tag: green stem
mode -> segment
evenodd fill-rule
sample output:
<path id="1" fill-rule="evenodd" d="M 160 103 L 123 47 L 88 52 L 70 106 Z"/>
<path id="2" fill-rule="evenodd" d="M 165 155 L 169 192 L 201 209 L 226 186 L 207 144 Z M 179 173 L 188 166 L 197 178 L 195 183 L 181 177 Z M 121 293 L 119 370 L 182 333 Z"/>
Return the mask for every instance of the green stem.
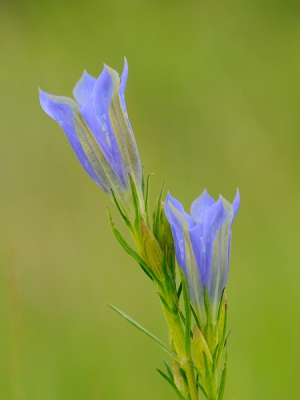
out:
<path id="1" fill-rule="evenodd" d="M 167 296 L 167 301 L 162 301 L 163 296 L 160 296 L 163 310 L 171 335 L 173 339 L 175 349 L 180 361 L 180 367 L 185 371 L 188 383 L 190 395 L 190 400 L 198 400 L 198 392 L 195 380 L 195 375 L 193 365 L 193 363 L 188 354 L 186 354 L 185 347 L 185 339 L 184 332 L 179 314 L 179 310 L 171 296 Z"/>
<path id="2" fill-rule="evenodd" d="M 198 392 L 195 380 L 195 375 L 193 366 L 191 360 L 187 360 L 185 364 L 185 366 L 184 370 L 185 370 L 188 382 L 188 384 L 190 392 L 191 400 L 198 400 Z"/>

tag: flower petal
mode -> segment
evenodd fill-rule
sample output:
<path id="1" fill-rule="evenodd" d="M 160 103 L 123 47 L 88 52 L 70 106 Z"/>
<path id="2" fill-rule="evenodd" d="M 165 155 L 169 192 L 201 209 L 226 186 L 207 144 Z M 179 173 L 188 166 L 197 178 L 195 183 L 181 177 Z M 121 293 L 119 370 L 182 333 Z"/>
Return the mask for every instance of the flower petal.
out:
<path id="1" fill-rule="evenodd" d="M 124 68 L 122 73 L 120 86 L 119 89 L 119 93 L 123 110 L 126 115 L 127 113 L 125 98 L 125 92 L 128 76 L 128 65 L 127 60 L 128 59 L 124 58 Z"/>
<path id="2" fill-rule="evenodd" d="M 201 195 L 192 203 L 191 208 L 191 215 L 195 221 L 196 222 L 202 221 L 205 213 L 208 207 L 209 207 L 215 203 L 214 199 L 207 193 L 206 188 Z"/>
<path id="3" fill-rule="evenodd" d="M 229 236 L 230 226 L 233 215 L 233 206 L 223 198 L 221 196 L 217 202 L 218 206 L 215 210 L 211 210 L 214 206 L 211 207 L 207 216 L 206 226 L 205 228 L 208 246 L 207 246 L 209 254 L 208 261 L 211 261 L 211 277 L 208 289 L 212 310 L 212 314 L 216 317 L 218 307 L 222 294 L 222 292 L 226 285 L 228 276 L 229 264 Z"/>
<path id="4" fill-rule="evenodd" d="M 122 183 L 124 187 L 129 187 L 128 177 L 125 170 L 123 158 L 118 145 L 110 119 L 109 112 L 114 90 L 114 83 L 106 67 L 105 66 L 103 71 L 97 80 L 93 88 L 92 98 L 91 96 L 81 108 L 81 113 L 88 126 L 104 154 L 108 162 Z"/>
<path id="5" fill-rule="evenodd" d="M 223 208 L 221 200 L 220 198 L 219 200 L 209 207 L 206 207 L 206 212 L 202 216 L 201 220 L 190 232 L 191 240 L 202 285 L 206 285 L 209 291 L 212 275 L 212 249 L 214 237 L 215 237 L 219 228 L 220 218 Z M 207 196 L 204 197 L 209 200 Z"/>
<path id="6" fill-rule="evenodd" d="M 238 189 L 237 189 L 235 198 L 234 199 L 233 204 L 232 204 L 234 212 L 232 222 L 236 219 L 235 218 L 240 206 L 240 194 Z"/>
<path id="7" fill-rule="evenodd" d="M 92 96 L 93 88 L 95 84 L 97 79 L 92 76 L 85 71 L 84 71 L 81 77 L 74 87 L 73 92 L 74 97 L 80 107 Z"/>
<path id="8" fill-rule="evenodd" d="M 117 142 L 122 155 L 127 172 L 131 174 L 139 189 L 141 187 L 142 177 L 142 169 L 139 155 L 135 139 L 129 123 L 128 117 L 124 112 L 121 101 L 119 91 L 120 79 L 116 71 L 107 66 L 107 68 L 114 82 L 114 90 L 109 112 L 110 118 Z M 125 72 L 126 70 L 126 63 L 125 65 Z M 125 76 L 126 78 L 126 71 Z"/>
<path id="9" fill-rule="evenodd" d="M 178 216 L 173 210 L 177 210 L 179 213 L 183 211 L 183 207 L 181 203 L 174 198 L 168 193 L 164 206 L 165 210 L 166 216 L 171 227 L 172 232 L 174 240 L 175 250 L 178 263 L 185 273 L 186 269 L 184 240 L 183 225 L 181 220 Z"/>
<path id="10" fill-rule="evenodd" d="M 178 263 L 184 272 L 187 279 L 191 300 L 197 313 L 199 319 L 203 324 L 203 315 L 205 315 L 205 311 L 203 293 L 203 286 L 200 279 L 199 272 L 197 267 L 192 245 L 189 230 L 189 225 L 187 217 L 192 218 L 185 213 L 183 207 L 180 202 L 175 199 L 169 194 L 168 195 L 165 204 L 166 215 L 171 227 L 174 240 L 176 256 Z"/>
<path id="11" fill-rule="evenodd" d="M 119 94 L 124 114 L 132 136 L 134 139 L 134 137 L 130 122 L 128 117 L 126 104 L 125 99 L 125 92 L 128 76 L 128 65 L 126 57 L 124 59 L 124 68 L 122 73 L 120 86 L 119 89 Z"/>
<path id="12" fill-rule="evenodd" d="M 84 168 L 96 183 L 100 186 L 109 194 L 114 182 L 118 185 L 118 180 L 113 174 L 94 138 L 82 118 L 79 111 L 77 103 L 73 100 L 66 97 L 56 96 L 40 91 L 40 102 L 42 107 L 47 114 L 58 122 L 64 131 L 72 147 L 80 162 Z"/>

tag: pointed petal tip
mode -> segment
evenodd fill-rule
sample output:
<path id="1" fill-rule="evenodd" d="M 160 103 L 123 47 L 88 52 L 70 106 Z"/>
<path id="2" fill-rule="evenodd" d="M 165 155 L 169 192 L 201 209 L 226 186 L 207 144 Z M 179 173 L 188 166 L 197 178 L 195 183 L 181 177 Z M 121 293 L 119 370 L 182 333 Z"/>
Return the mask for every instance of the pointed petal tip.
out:
<path id="1" fill-rule="evenodd" d="M 124 55 L 124 65 L 122 75 L 122 77 L 126 77 L 127 80 L 128 74 L 128 63 L 126 58 Z"/>
<path id="2" fill-rule="evenodd" d="M 39 95 L 43 97 L 43 96 L 47 96 L 48 94 L 48 93 L 44 91 L 39 87 L 38 89 L 39 91 Z"/>
<path id="3" fill-rule="evenodd" d="M 84 69 L 80 78 L 78 82 L 77 83 L 83 80 L 83 81 L 90 78 L 94 78 L 95 77 L 91 77 L 93 76 L 89 74 L 86 69 Z"/>
<path id="4" fill-rule="evenodd" d="M 170 194 L 170 191 L 167 192 L 166 201 L 171 201 L 169 202 L 174 203 L 172 202 L 177 200 Z"/>
<path id="5" fill-rule="evenodd" d="M 234 212 L 234 219 L 239 209 L 240 205 L 240 193 L 238 188 L 237 187 L 236 195 L 232 204 Z"/>
<path id="6" fill-rule="evenodd" d="M 172 197 L 170 193 L 170 191 L 168 191 L 166 197 L 165 202 L 166 204 L 171 201 Z"/>
<path id="7" fill-rule="evenodd" d="M 116 83 L 119 84 L 120 82 L 120 78 L 118 72 L 109 66 L 105 64 L 104 63 L 104 67 L 98 79 L 97 80 L 96 85 L 98 88 L 103 86 L 107 86 L 113 85 L 113 87 Z"/>
<path id="8" fill-rule="evenodd" d="M 208 193 L 207 189 L 204 189 L 200 196 L 195 199 L 191 205 L 190 210 L 190 212 L 195 221 L 200 221 L 198 220 L 202 218 L 204 211 L 215 203 L 215 201 Z"/>
<path id="9" fill-rule="evenodd" d="M 213 197 L 209 194 L 207 189 L 205 188 L 199 197 L 202 198 L 211 199 L 209 200 L 215 201 Z"/>
<path id="10" fill-rule="evenodd" d="M 52 117 L 52 116 L 49 110 L 48 106 L 50 101 L 51 101 L 49 97 L 50 95 L 50 94 L 46 92 L 39 88 L 39 96 L 40 104 L 42 108 L 48 115 Z"/>
<path id="11" fill-rule="evenodd" d="M 226 200 L 220 193 L 217 200 L 215 203 L 215 204 L 222 205 L 224 204 L 224 200 L 225 202 Z"/>
<path id="12" fill-rule="evenodd" d="M 105 71 L 107 73 L 111 76 L 115 75 L 119 77 L 119 75 L 117 71 L 111 67 L 104 63 L 104 65 L 103 63 L 104 67 L 102 73 Z"/>
<path id="13" fill-rule="evenodd" d="M 96 78 L 91 75 L 85 70 L 84 70 L 80 78 L 75 85 L 73 89 L 73 95 L 78 104 L 81 106 L 92 96 L 93 90 L 96 80 Z"/>

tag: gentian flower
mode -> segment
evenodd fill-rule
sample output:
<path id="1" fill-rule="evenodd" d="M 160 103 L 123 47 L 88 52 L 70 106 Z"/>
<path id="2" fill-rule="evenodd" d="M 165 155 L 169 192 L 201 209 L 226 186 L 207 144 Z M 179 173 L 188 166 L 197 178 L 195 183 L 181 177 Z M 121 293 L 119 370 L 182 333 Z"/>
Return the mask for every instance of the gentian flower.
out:
<path id="1" fill-rule="evenodd" d="M 140 203 L 141 210 L 143 210 L 142 189 L 142 171 L 140 159 L 136 143 L 127 114 L 124 94 L 128 75 L 128 66 L 125 58 L 125 64 L 121 79 L 116 71 L 105 65 L 99 78 L 94 78 L 85 71 L 75 87 L 73 93 L 75 100 L 67 97 L 56 96 L 40 91 L 40 103 L 45 112 L 60 124 L 82 166 L 96 183 L 109 195 L 113 192 L 124 213 L 127 217 L 132 218 L 134 211 L 129 176 L 130 174 L 136 186 Z"/>
<path id="2" fill-rule="evenodd" d="M 191 301 L 201 323 L 206 323 L 206 316 L 204 300 L 204 288 L 206 288 L 211 307 L 212 321 L 215 322 L 223 290 L 226 285 L 228 276 L 230 249 L 231 227 L 239 207 L 240 202 L 240 198 L 238 190 L 232 205 L 221 196 L 216 202 L 205 190 L 192 204 L 191 209 L 191 215 L 187 214 L 180 202 L 168 194 L 165 204 L 165 209 L 166 215 L 171 227 L 174 240 L 177 262 L 182 269 L 187 279 Z"/>

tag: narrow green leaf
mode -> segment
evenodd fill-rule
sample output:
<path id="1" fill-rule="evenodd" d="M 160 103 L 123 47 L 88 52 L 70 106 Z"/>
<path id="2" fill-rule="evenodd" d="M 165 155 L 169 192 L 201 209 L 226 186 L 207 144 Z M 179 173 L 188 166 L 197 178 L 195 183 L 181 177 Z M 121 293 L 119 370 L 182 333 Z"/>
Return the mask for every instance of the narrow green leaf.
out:
<path id="1" fill-rule="evenodd" d="M 207 323 L 208 325 L 211 321 L 211 308 L 208 293 L 206 285 L 204 285 L 204 303 L 207 316 Z"/>
<path id="2" fill-rule="evenodd" d="M 166 181 L 164 181 L 158 198 L 157 203 L 157 207 L 156 212 L 154 218 L 153 227 L 153 231 L 154 235 L 158 240 L 158 234 L 160 222 L 161 212 L 161 202 L 164 189 Z"/>
<path id="3" fill-rule="evenodd" d="M 162 269 L 165 277 L 168 277 L 168 272 L 166 262 L 165 256 L 163 256 L 162 265 Z"/>
<path id="4" fill-rule="evenodd" d="M 224 340 L 224 344 L 226 340 L 226 334 L 228 319 L 228 310 L 226 302 L 225 305 L 225 313 L 224 324 L 223 328 L 222 343 Z"/>
<path id="5" fill-rule="evenodd" d="M 113 201 L 117 208 L 121 216 L 121 217 L 125 223 L 129 228 L 132 228 L 132 226 L 130 222 L 125 215 L 122 210 L 116 198 L 113 190 L 111 188 L 111 190 Z"/>
<path id="6" fill-rule="evenodd" d="M 216 359 L 216 364 L 218 365 L 220 362 L 221 355 L 223 354 L 223 349 L 226 347 L 229 336 L 231 332 L 231 330 L 227 333 L 226 334 L 228 317 L 227 306 L 225 302 L 225 311 L 223 321 L 223 325 L 221 333 L 222 335 L 220 341 L 220 343 L 218 355 Z"/>
<path id="7" fill-rule="evenodd" d="M 193 366 L 197 374 L 197 378 L 196 383 L 197 387 L 199 387 L 205 397 L 205 398 L 209 400 L 207 393 L 204 387 L 200 384 L 199 379 L 200 378 L 202 377 L 202 374 L 196 366 L 194 363 Z"/>
<path id="8" fill-rule="evenodd" d="M 207 399 L 209 399 L 207 394 L 203 386 L 197 381 L 196 382 L 197 388 L 198 386 L 205 397 Z"/>
<path id="9" fill-rule="evenodd" d="M 201 377 L 202 377 L 202 374 L 195 364 L 193 363 L 192 365 L 197 374 Z"/>
<path id="10" fill-rule="evenodd" d="M 181 282 L 178 289 L 177 294 L 178 299 L 179 301 L 182 291 L 182 282 Z"/>
<path id="11" fill-rule="evenodd" d="M 225 287 L 222 292 L 221 298 L 218 309 L 217 318 L 217 322 L 219 325 L 220 321 L 221 311 L 224 300 L 225 294 Z"/>
<path id="12" fill-rule="evenodd" d="M 185 318 L 181 310 L 179 310 L 179 314 L 182 321 L 185 326 Z"/>
<path id="13" fill-rule="evenodd" d="M 165 365 L 166 369 L 171 380 L 174 381 L 173 374 L 170 366 L 168 362 L 164 359 L 163 360 L 163 361 Z"/>
<path id="14" fill-rule="evenodd" d="M 191 310 L 195 320 L 197 326 L 200 331 L 200 323 L 195 311 L 193 307 L 194 306 L 191 306 Z"/>
<path id="15" fill-rule="evenodd" d="M 179 362 L 179 360 L 176 354 L 168 348 L 169 347 L 160 340 L 135 321 L 130 317 L 116 307 L 110 304 L 106 304 L 114 310 L 119 314 L 125 318 L 125 319 L 139 330 L 144 333 L 150 338 L 157 344 L 168 354 L 178 362 Z"/>
<path id="16" fill-rule="evenodd" d="M 164 298 L 161 293 L 157 292 L 163 305 L 168 311 L 171 315 L 172 313 L 172 311 L 169 306 L 167 302 Z"/>
<path id="17" fill-rule="evenodd" d="M 140 215 L 139 204 L 139 200 L 137 191 L 135 183 L 131 175 L 129 174 L 128 174 L 130 182 L 131 189 L 132 195 L 135 211 L 135 224 L 138 225 L 139 225 L 140 221 Z"/>
<path id="18" fill-rule="evenodd" d="M 191 353 L 191 338 L 190 334 L 191 326 L 191 310 L 190 299 L 189 295 L 187 282 L 184 275 L 182 271 L 180 270 L 182 285 L 183 291 L 183 295 L 185 311 L 185 350 L 188 357 L 190 357 Z"/>
<path id="19" fill-rule="evenodd" d="M 217 365 L 217 360 L 220 358 L 218 357 L 220 344 L 218 343 L 214 351 L 213 356 L 213 362 L 212 373 L 214 373 L 216 369 Z"/>
<path id="20" fill-rule="evenodd" d="M 217 366 L 220 362 L 220 359 L 223 352 L 223 349 L 226 347 L 228 336 L 229 338 L 230 330 L 227 335 L 226 331 L 227 329 L 228 316 L 228 312 L 226 298 L 222 297 L 224 309 L 220 311 L 220 317 L 218 323 L 219 325 L 218 330 L 218 334 L 220 337 L 221 335 L 219 345 L 220 343 L 219 350 L 216 360 L 216 361 Z M 223 293 L 225 293 L 224 290 Z"/>
<path id="21" fill-rule="evenodd" d="M 150 178 L 153 174 L 154 173 L 149 173 L 147 177 L 146 187 L 145 196 L 145 209 L 147 221 L 147 225 L 150 226 L 149 219 L 149 194 L 150 182 Z"/>
<path id="22" fill-rule="evenodd" d="M 142 168 L 142 180 L 141 184 L 143 197 L 145 200 L 145 185 L 144 172 L 144 168 Z"/>
<path id="23" fill-rule="evenodd" d="M 165 256 L 163 256 L 162 267 L 163 272 L 165 277 L 164 282 L 166 289 L 166 290 L 168 293 L 172 293 L 174 290 L 174 285 L 172 280 L 168 271 L 168 267 L 167 265 Z"/>
<path id="24" fill-rule="evenodd" d="M 131 247 L 126 241 L 122 235 L 119 231 L 115 226 L 110 212 L 108 208 L 108 216 L 110 225 L 113 233 L 116 238 L 125 251 L 137 261 L 143 270 L 151 280 L 155 280 L 156 278 L 153 273 L 150 269 L 147 264 L 139 255 L 135 250 L 131 248 Z"/>
<path id="25" fill-rule="evenodd" d="M 211 376 L 211 372 L 209 367 L 206 353 L 203 350 L 203 356 L 205 367 L 205 372 L 206 376 Z"/>
<path id="26" fill-rule="evenodd" d="M 184 397 L 176 386 L 174 382 L 174 381 L 171 380 L 165 373 L 158 369 L 156 369 L 161 376 L 171 385 L 179 397 L 180 399 L 185 400 L 185 397 Z"/>
<path id="27" fill-rule="evenodd" d="M 227 353 L 226 351 L 225 357 L 224 364 L 221 377 L 220 384 L 218 391 L 218 395 L 217 400 L 222 400 L 224 395 L 225 385 L 226 381 L 227 365 Z"/>
<path id="28" fill-rule="evenodd" d="M 224 342 L 224 347 L 226 347 L 229 337 L 232 331 L 232 329 L 230 329 L 228 333 Z"/>

